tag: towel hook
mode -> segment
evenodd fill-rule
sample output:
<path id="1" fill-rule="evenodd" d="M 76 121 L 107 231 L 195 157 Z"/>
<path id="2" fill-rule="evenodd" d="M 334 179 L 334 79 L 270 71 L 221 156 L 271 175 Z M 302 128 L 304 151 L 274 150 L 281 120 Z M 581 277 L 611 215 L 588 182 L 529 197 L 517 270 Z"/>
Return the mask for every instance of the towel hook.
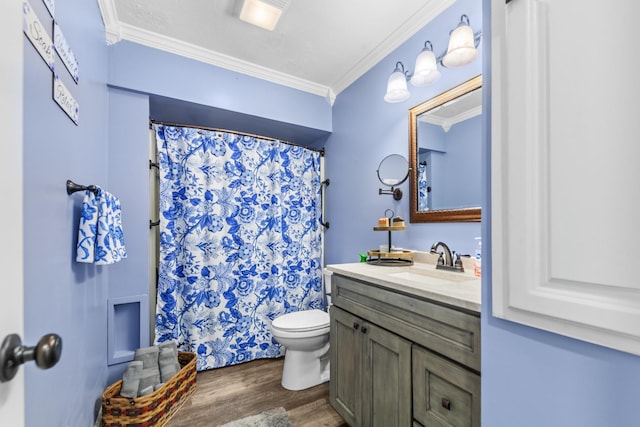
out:
<path id="1" fill-rule="evenodd" d="M 98 190 L 97 186 L 93 185 L 86 186 L 77 184 L 71 181 L 72 180 L 67 180 L 66 183 L 66 190 L 68 195 L 70 195 L 74 193 L 79 191 L 88 190 L 92 192 L 97 195 L 98 191 Z"/>

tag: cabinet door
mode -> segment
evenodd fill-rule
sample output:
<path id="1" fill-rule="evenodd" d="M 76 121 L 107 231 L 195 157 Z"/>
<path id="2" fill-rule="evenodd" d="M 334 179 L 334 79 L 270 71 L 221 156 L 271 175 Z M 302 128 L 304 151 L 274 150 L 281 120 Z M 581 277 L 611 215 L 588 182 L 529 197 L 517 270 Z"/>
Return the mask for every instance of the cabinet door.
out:
<path id="1" fill-rule="evenodd" d="M 394 427 L 411 426 L 412 421 L 411 406 L 411 343 L 404 339 L 386 330 L 371 324 L 366 323 L 361 326 L 360 331 L 364 338 L 364 352 L 366 359 L 364 364 L 363 379 L 363 397 L 362 420 L 364 426 L 381 427 Z"/>
<path id="2" fill-rule="evenodd" d="M 362 346 L 363 339 L 361 331 L 363 323 L 361 319 L 334 306 L 330 309 L 330 402 L 334 408 L 351 427 L 362 426 L 361 412 L 362 402 L 361 384 Z"/>
<path id="3" fill-rule="evenodd" d="M 424 426 L 443 427 L 480 427 L 480 376 L 475 373 L 414 344 L 412 352 L 413 358 L 413 417 Z"/>
<path id="4" fill-rule="evenodd" d="M 609 66 L 594 66 L 594 61 L 604 63 L 611 58 L 625 58 L 625 54 L 638 51 L 635 19 L 640 13 L 640 1 L 617 2 L 568 0 L 492 0 L 491 133 L 491 248 L 493 315 L 589 342 L 640 355 L 640 287 L 635 269 L 640 225 L 638 218 L 640 193 L 634 185 L 640 181 L 637 100 L 640 96 L 637 68 L 613 62 L 614 74 Z M 592 29 L 598 34 L 585 43 L 584 32 Z"/>

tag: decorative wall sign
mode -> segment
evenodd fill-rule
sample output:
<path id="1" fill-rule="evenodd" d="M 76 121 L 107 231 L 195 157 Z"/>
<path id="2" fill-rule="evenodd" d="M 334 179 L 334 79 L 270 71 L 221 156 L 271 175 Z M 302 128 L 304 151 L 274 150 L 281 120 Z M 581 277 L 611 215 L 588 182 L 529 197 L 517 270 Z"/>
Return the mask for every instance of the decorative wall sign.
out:
<path id="1" fill-rule="evenodd" d="M 61 80 L 57 74 L 55 74 L 53 84 L 53 97 L 56 102 L 77 126 L 78 125 L 79 117 L 79 104 L 73 97 L 70 92 Z"/>
<path id="2" fill-rule="evenodd" d="M 73 52 L 70 48 L 67 41 L 58 24 L 54 21 L 54 28 L 53 33 L 54 37 L 54 47 L 59 56 L 75 82 L 78 83 L 79 76 L 78 75 L 78 63 Z"/>
<path id="3" fill-rule="evenodd" d="M 54 17 L 55 9 L 55 0 L 43 0 L 43 2 L 45 5 L 51 16 L 52 17 Z"/>
<path id="4" fill-rule="evenodd" d="M 42 24 L 33 10 L 29 3 L 25 0 L 23 3 L 23 15 L 24 19 L 23 24 L 23 30 L 25 34 L 52 71 L 54 70 L 54 54 L 53 43 Z"/>

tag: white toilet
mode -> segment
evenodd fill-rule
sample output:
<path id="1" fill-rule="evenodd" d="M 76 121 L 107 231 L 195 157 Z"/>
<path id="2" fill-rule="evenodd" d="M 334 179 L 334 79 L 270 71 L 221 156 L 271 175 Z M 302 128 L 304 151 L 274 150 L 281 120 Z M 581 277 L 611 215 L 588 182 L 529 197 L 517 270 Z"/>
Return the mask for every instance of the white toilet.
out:
<path id="1" fill-rule="evenodd" d="M 286 348 L 283 372 L 281 384 L 285 388 L 291 390 L 301 390 L 329 381 L 329 314 L 321 310 L 313 309 L 288 313 L 275 318 L 272 323 L 272 334 L 276 341 Z"/>
<path id="2" fill-rule="evenodd" d="M 302 390 L 329 381 L 329 342 L 330 318 L 328 313 L 317 309 L 289 313 L 278 317 L 273 320 L 271 328 L 273 336 L 278 343 L 285 347 L 285 359 L 281 384 L 285 388 L 291 390 Z M 324 270 L 323 296 L 327 307 L 331 306 L 331 271 Z"/>

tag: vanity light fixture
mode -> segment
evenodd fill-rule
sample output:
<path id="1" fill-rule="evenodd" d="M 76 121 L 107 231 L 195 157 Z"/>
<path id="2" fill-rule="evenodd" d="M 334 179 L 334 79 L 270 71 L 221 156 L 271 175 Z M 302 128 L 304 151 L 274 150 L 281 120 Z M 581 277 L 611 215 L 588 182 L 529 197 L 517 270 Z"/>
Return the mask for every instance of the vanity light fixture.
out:
<path id="1" fill-rule="evenodd" d="M 443 66 L 448 67 L 457 67 L 466 65 L 474 61 L 478 54 L 477 49 L 480 39 L 480 33 L 476 36 L 470 26 L 469 18 L 463 14 L 457 27 L 451 32 L 447 52 L 442 59 Z"/>
<path id="2" fill-rule="evenodd" d="M 437 68 L 437 60 L 435 54 L 434 54 L 432 45 L 430 41 L 426 41 L 423 49 L 417 57 L 416 60 L 415 70 L 411 80 L 412 85 L 420 87 L 425 86 L 437 80 L 440 76 L 440 72 Z"/>
<path id="3" fill-rule="evenodd" d="M 384 97 L 384 100 L 390 103 L 397 103 L 406 100 L 410 95 L 410 94 L 407 88 L 407 71 L 405 71 L 403 63 L 398 61 L 394 70 L 388 80 L 387 87 L 387 91 Z"/>
<path id="4" fill-rule="evenodd" d="M 251 24 L 265 29 L 271 31 L 275 28 L 284 10 L 288 7 L 290 0 L 244 0 L 242 6 L 239 17 L 241 20 Z"/>
<path id="5" fill-rule="evenodd" d="M 387 89 L 384 100 L 390 103 L 402 102 L 410 96 L 407 86 L 407 79 L 416 87 L 429 85 L 441 76 L 437 66 L 437 62 L 446 67 L 461 67 L 474 61 L 478 55 L 477 48 L 483 33 L 479 32 L 474 34 L 470 26 L 468 15 L 463 14 L 457 27 L 451 31 L 447 52 L 437 57 L 433 51 L 433 47 L 431 41 L 426 41 L 422 50 L 416 59 L 415 69 L 413 75 L 406 70 L 402 62 L 398 61 L 393 72 L 388 80 Z"/>

